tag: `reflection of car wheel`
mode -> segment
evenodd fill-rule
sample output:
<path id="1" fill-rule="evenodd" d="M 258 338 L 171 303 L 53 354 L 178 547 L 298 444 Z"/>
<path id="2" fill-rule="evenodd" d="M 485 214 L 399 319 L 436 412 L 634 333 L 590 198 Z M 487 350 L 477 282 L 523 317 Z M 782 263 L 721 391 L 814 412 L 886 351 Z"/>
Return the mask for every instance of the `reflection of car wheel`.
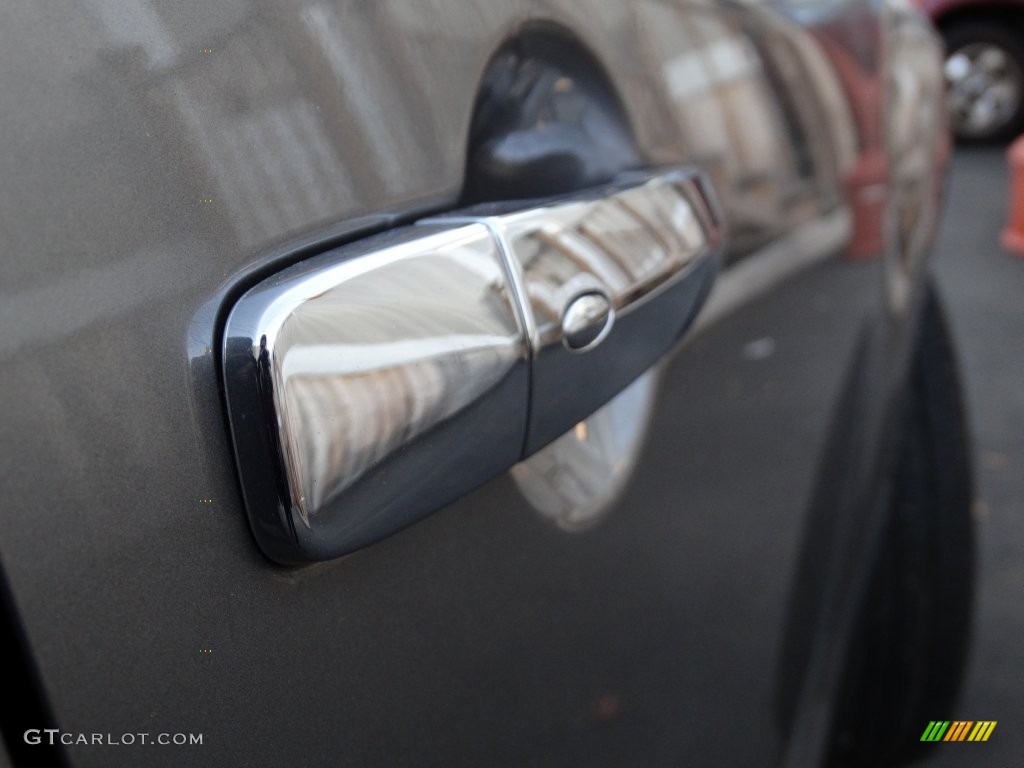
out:
<path id="1" fill-rule="evenodd" d="M 898 460 L 891 478 L 886 539 L 875 566 L 845 674 L 835 728 L 831 766 L 892 766 L 919 757 L 925 747 L 919 740 L 930 720 L 955 718 L 954 705 L 967 650 L 973 591 L 973 527 L 970 510 L 972 488 L 968 441 L 956 362 L 938 300 L 929 294 L 912 370 L 904 432 Z"/>
<path id="2" fill-rule="evenodd" d="M 951 126 L 958 140 L 995 141 L 1009 139 L 1024 131 L 1024 41 L 1016 31 L 994 22 L 974 20 L 954 23 L 944 28 L 947 54 L 945 66 Z"/>

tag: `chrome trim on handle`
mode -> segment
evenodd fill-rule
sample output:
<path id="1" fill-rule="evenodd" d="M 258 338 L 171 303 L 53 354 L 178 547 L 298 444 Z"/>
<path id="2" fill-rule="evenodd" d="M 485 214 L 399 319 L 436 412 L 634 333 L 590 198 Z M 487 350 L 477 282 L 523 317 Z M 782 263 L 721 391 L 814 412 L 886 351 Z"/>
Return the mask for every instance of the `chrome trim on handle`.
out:
<path id="1" fill-rule="evenodd" d="M 231 424 L 246 503 L 256 538 L 267 555 L 283 563 L 336 557 L 380 539 L 458 498 L 532 453 L 593 412 L 651 366 L 682 335 L 710 287 L 721 230 L 715 204 L 702 177 L 689 171 L 631 176 L 568 198 L 484 206 L 432 219 L 301 262 L 249 290 L 230 312 L 224 338 L 225 383 Z"/>

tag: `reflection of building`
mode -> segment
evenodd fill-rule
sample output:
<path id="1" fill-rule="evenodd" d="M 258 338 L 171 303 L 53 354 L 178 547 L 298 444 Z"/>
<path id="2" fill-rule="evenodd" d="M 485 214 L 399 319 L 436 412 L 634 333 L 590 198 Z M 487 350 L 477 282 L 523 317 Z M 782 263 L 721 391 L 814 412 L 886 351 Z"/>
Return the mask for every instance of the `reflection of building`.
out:
<path id="1" fill-rule="evenodd" d="M 731 226 L 731 259 L 737 258 L 820 211 L 848 204 L 853 217 L 849 254 L 867 256 L 893 249 L 913 262 L 928 243 L 935 218 L 937 186 L 934 152 L 944 152 L 941 83 L 934 42 L 920 25 L 903 20 L 901 11 L 886 7 L 884 33 L 879 35 L 874 9 L 865 7 L 862 24 L 851 33 L 846 7 L 792 1 L 772 10 L 747 7 L 731 21 L 723 14 L 677 14 L 655 3 L 643 4 L 641 17 L 659 58 L 663 58 L 667 100 L 677 105 L 677 116 L 695 158 L 715 174 Z M 812 35 L 798 34 L 773 14 L 780 12 L 798 15 Z M 891 77 L 883 82 L 879 66 L 888 57 Z M 843 23 L 834 29 L 830 25 L 837 14 L 843 14 Z M 887 157 L 897 158 L 899 167 L 889 168 Z M 756 13 L 756 30 L 747 26 Z"/>
<path id="2" fill-rule="evenodd" d="M 682 194 L 666 196 L 635 190 L 610 200 L 579 206 L 579 213 L 564 209 L 556 216 L 543 209 L 509 217 L 506 223 L 507 233 L 521 267 L 540 341 L 560 338 L 562 317 L 570 299 L 586 291 L 597 289 L 610 298 L 614 309 L 620 309 L 673 275 L 706 246 L 706 238 L 690 204 Z"/>
<path id="3" fill-rule="evenodd" d="M 682 14 L 654 2 L 641 5 L 641 20 L 659 59 L 663 59 L 667 102 L 674 104 L 684 137 L 697 162 L 714 174 L 730 226 L 730 259 L 738 258 L 824 209 L 841 204 L 838 186 L 839 173 L 851 163 L 855 143 L 845 103 L 821 52 L 803 36 L 796 35 L 769 12 L 759 13 L 757 34 L 743 26 L 739 13 L 733 20 L 722 12 Z M 744 8 L 744 14 L 758 11 Z"/>
<path id="4" fill-rule="evenodd" d="M 354 267 L 331 288 L 319 289 L 269 328 L 273 336 L 277 417 L 289 476 L 297 478 L 298 486 L 291 489 L 300 515 L 309 525 L 310 517 L 396 451 L 410 449 L 417 438 L 459 413 L 500 383 L 523 354 L 525 347 L 500 262 L 491 238 L 481 226 L 460 237 L 416 240 L 406 254 L 400 247 L 381 252 L 389 259 L 370 270 L 358 262 L 343 263 L 340 268 Z"/>
<path id="5" fill-rule="evenodd" d="M 336 221 L 340 212 L 349 212 L 403 193 L 406 178 L 439 169 L 446 152 L 430 122 L 434 115 L 408 88 L 403 98 L 396 98 L 391 81 L 414 83 L 423 75 L 408 39 L 383 58 L 379 49 L 386 36 L 379 27 L 387 20 L 393 37 L 394 19 L 385 20 L 377 3 L 360 4 L 358 13 L 342 13 L 334 3 L 313 3 L 289 11 L 269 2 L 216 4 L 199 17 L 197 6 L 131 1 L 87 0 L 91 24 L 100 23 L 114 52 L 102 58 L 96 80 L 105 91 L 144 91 L 152 108 L 156 130 L 139 148 L 184 166 L 182 175 L 193 187 L 195 200 L 212 199 L 219 223 L 229 225 L 241 251 L 318 223 Z M 401 137 L 411 124 L 421 129 L 415 146 Z M 314 99 L 311 94 L 336 93 L 334 100 Z M 116 70 L 119 83 L 109 83 L 110 68 Z M 423 144 L 438 146 L 436 152 L 423 152 Z"/>
<path id="6" fill-rule="evenodd" d="M 298 508 L 303 515 L 307 509 L 318 510 L 361 478 L 366 471 L 431 428 L 452 417 L 498 383 L 507 371 L 507 361 L 515 352 L 511 342 L 500 348 L 493 339 L 461 339 L 453 337 L 449 342 L 453 348 L 449 355 L 429 356 L 439 339 L 425 339 L 423 354 L 416 363 L 405 362 L 360 374 L 296 374 L 285 385 L 285 409 L 300 427 L 291 438 L 289 460 L 302 476 L 302 487 L 311 490 L 312 498 L 300 498 Z M 350 360 L 367 352 L 337 344 L 334 353 Z M 335 480 L 332 486 L 317 479 Z"/>

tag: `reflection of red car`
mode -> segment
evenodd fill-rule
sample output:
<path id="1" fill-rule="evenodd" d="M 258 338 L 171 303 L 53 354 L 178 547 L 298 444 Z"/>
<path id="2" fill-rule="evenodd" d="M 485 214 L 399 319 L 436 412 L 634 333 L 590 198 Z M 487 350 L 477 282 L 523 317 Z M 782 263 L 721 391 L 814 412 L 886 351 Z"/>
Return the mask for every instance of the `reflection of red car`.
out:
<path id="1" fill-rule="evenodd" d="M 958 138 L 970 140 L 1000 140 L 1010 138 L 1024 131 L 1024 0 L 915 0 L 916 4 L 929 14 L 943 34 L 947 48 L 945 71 L 948 84 L 951 125 Z"/>

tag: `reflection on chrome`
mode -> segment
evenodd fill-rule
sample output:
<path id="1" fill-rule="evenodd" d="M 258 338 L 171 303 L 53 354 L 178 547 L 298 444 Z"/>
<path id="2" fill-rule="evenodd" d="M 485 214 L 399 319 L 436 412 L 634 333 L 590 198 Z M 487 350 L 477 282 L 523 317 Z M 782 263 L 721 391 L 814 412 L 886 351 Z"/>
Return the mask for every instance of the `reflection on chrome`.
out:
<path id="1" fill-rule="evenodd" d="M 543 516 L 567 532 L 579 532 L 592 528 L 614 504 L 632 476 L 653 411 L 659 372 L 654 369 L 638 379 L 594 414 L 534 455 L 512 468 L 511 474 L 524 498 Z"/>
<path id="2" fill-rule="evenodd" d="M 592 291 L 583 294 L 572 300 L 566 309 L 562 321 L 562 331 L 563 341 L 567 349 L 576 352 L 585 352 L 600 343 L 611 329 L 614 319 L 614 313 L 609 298 L 602 293 Z"/>
<path id="3" fill-rule="evenodd" d="M 522 276 L 535 323 L 533 343 L 536 349 L 561 341 L 561 324 L 563 312 L 573 298 L 591 289 L 609 295 L 614 311 L 621 314 L 630 304 L 673 277 L 707 246 L 707 238 L 686 195 L 670 182 L 662 179 L 621 192 L 609 198 L 537 209 L 501 218 L 500 227 Z"/>
<path id="4" fill-rule="evenodd" d="M 721 243 L 720 216 L 708 207 L 717 205 L 702 177 L 691 172 L 666 173 L 588 198 L 490 218 L 488 222 L 501 241 L 527 312 L 527 322 L 533 354 L 531 411 L 526 445 L 528 454 L 543 447 L 605 403 L 659 359 L 687 327 L 711 283 L 715 265 L 709 258 Z M 610 304 L 610 317 L 600 334 L 587 345 L 585 354 L 574 355 L 565 339 L 567 315 L 580 297 L 590 294 L 602 295 Z"/>
<path id="5" fill-rule="evenodd" d="M 278 331 L 273 369 L 288 476 L 296 481 L 295 504 L 303 521 L 361 478 L 364 472 L 397 448 L 414 441 L 424 431 L 450 417 L 494 387 L 522 355 L 522 344 L 507 295 L 502 297 L 505 282 L 489 238 L 479 232 L 474 237 L 445 242 L 448 253 L 414 253 L 370 272 L 362 273 L 309 300 L 287 317 Z"/>
<path id="6" fill-rule="evenodd" d="M 277 534 L 298 537 L 314 557 L 349 549 L 384 535 L 465 491 L 449 473 L 460 464 L 468 477 L 493 476 L 518 459 L 522 447 L 527 396 L 526 345 L 500 254 L 487 229 L 479 224 L 444 228 L 416 227 L 304 262 L 248 292 L 228 320 L 226 359 L 229 402 L 250 512 L 266 504 L 267 488 L 255 488 L 249 480 L 279 471 L 284 485 L 281 507 L 290 523 Z M 248 412 L 272 434 L 273 455 L 251 455 L 251 447 L 260 443 Z M 487 442 L 487 456 L 475 456 L 474 432 Z M 261 517 L 280 528 L 279 511 L 270 509 Z M 299 559 L 264 542 L 278 559 Z M 380 512 L 397 503 L 403 508 L 379 519 Z M 435 474 L 440 467 L 447 475 L 439 481 Z M 483 413 L 493 422 L 478 423 Z"/>
<path id="7" fill-rule="evenodd" d="M 269 556 L 284 561 L 323 559 L 348 552 L 387 535 L 454 500 L 528 456 L 591 415 L 656 363 L 682 335 L 710 288 L 721 230 L 714 196 L 697 173 L 670 171 L 659 174 L 635 174 L 574 197 L 535 202 L 524 209 L 489 207 L 431 220 L 304 261 L 248 291 L 229 316 L 225 336 L 225 380 L 235 445 L 254 533 Z M 601 420 L 582 423 L 589 451 L 611 439 L 609 427 Z"/>

